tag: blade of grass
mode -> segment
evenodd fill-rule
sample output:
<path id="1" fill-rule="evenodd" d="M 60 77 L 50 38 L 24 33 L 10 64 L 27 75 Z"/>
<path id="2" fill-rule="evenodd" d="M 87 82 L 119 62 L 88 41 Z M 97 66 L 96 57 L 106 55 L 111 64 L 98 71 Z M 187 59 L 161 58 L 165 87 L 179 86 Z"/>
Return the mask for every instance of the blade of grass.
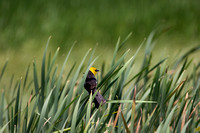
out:
<path id="1" fill-rule="evenodd" d="M 66 83 L 68 80 L 74 69 L 76 65 L 76 61 L 71 68 L 66 78 L 64 83 Z"/>
<path id="2" fill-rule="evenodd" d="M 112 65 L 110 66 L 114 66 L 116 57 L 117 54 L 120 41 L 120 36 L 117 41 L 113 55 L 112 61 Z"/>
<path id="3" fill-rule="evenodd" d="M 70 103 L 70 104 L 65 107 L 65 108 L 61 110 L 57 110 L 59 111 L 54 118 L 53 122 L 54 122 L 49 128 L 47 132 L 50 132 L 54 127 L 55 129 L 55 125 L 59 122 L 61 117 L 65 112 L 78 98 L 79 97 L 81 96 L 79 95 L 73 99 Z M 67 118 L 64 122 L 64 124 L 62 126 L 62 130 L 60 132 L 64 131 L 65 125 L 66 124 L 68 119 Z M 57 115 L 57 114 L 59 114 L 58 118 Z M 64 101 L 63 103 L 65 103 Z"/>
<path id="4" fill-rule="evenodd" d="M 77 120 L 78 110 L 81 98 L 82 94 L 81 95 L 77 103 L 76 104 L 72 118 L 71 132 L 74 133 L 76 130 L 76 124 Z"/>
<path id="5" fill-rule="evenodd" d="M 71 130 L 71 128 L 65 128 L 65 129 L 53 132 L 54 133 L 61 133 L 66 132 Z"/>
<path id="6" fill-rule="evenodd" d="M 162 132 L 163 128 L 163 122 L 165 121 L 162 121 L 159 125 L 156 131 L 156 133 L 158 133 Z"/>
<path id="7" fill-rule="evenodd" d="M 108 108 L 107 107 L 103 114 L 98 123 L 96 126 L 95 131 L 93 132 L 97 132 L 99 128 L 101 125 L 101 124 L 105 117 L 104 117 L 107 113 L 108 112 Z"/>
<path id="8" fill-rule="evenodd" d="M 102 96 L 106 95 L 106 94 L 111 87 L 112 87 L 114 83 L 117 83 L 115 82 L 119 79 L 118 78 L 114 80 L 108 85 L 108 86 L 105 90 L 105 92 L 104 90 L 102 94 L 104 95 Z M 118 72 L 117 70 L 116 73 Z M 112 77 L 112 76 L 111 75 L 111 77 Z"/>
<path id="9" fill-rule="evenodd" d="M 47 114 L 46 114 L 48 106 L 48 104 L 50 100 L 52 93 L 53 89 L 52 89 L 45 101 L 41 111 L 40 117 L 37 125 L 37 132 L 40 132 L 42 129 L 42 125 L 44 124 L 45 120 L 44 119 Z"/>
<path id="10" fill-rule="evenodd" d="M 132 106 L 131 119 L 131 132 L 133 132 L 134 124 L 135 115 L 136 103 L 136 99 L 135 101 L 136 97 L 136 88 L 135 86 L 133 99 Z"/>
<path id="11" fill-rule="evenodd" d="M 0 118 L 0 127 L 3 127 L 3 118 L 4 104 L 4 100 L 5 92 L 3 91 L 2 95 L 1 93 L 0 103 L 1 101 L 0 108 L 0 115 L 1 113 Z"/>
<path id="12" fill-rule="evenodd" d="M 11 122 L 7 122 L 1 129 L 0 127 L 0 133 L 3 133 L 6 128 L 9 124 Z"/>
<path id="13" fill-rule="evenodd" d="M 88 127 L 89 129 L 90 122 L 94 117 L 96 114 L 98 110 L 97 109 L 89 120 L 87 124 L 83 133 L 87 133 Z"/>
<path id="14" fill-rule="evenodd" d="M 120 75 L 121 77 L 121 73 L 126 69 L 129 64 L 130 63 L 134 60 L 139 51 L 142 46 L 143 45 L 140 45 L 135 54 L 126 62 L 122 68 L 123 69 L 120 69 L 118 73 L 115 77 L 114 80 L 118 78 Z"/>
<path id="15" fill-rule="evenodd" d="M 178 89 L 184 84 L 185 80 L 181 82 L 169 95 L 166 99 L 164 103 L 166 103 L 175 93 L 175 91 L 176 93 Z"/>
<path id="16" fill-rule="evenodd" d="M 147 68 L 148 67 L 145 67 L 133 77 L 124 85 L 124 87 L 128 85 L 130 83 L 136 78 L 142 74 Z M 164 59 L 159 62 L 148 71 L 148 73 L 149 73 L 162 64 L 167 58 Z"/>
<path id="17" fill-rule="evenodd" d="M 36 100 L 33 107 L 29 121 L 28 125 L 27 132 L 30 132 L 32 127 L 33 127 L 34 123 L 33 125 L 34 119 L 34 117 L 35 111 L 39 101 L 39 94 L 36 98 Z"/>
<path id="18" fill-rule="evenodd" d="M 30 67 L 30 64 L 29 64 L 26 72 L 24 81 L 23 88 L 24 90 L 27 82 L 27 80 L 28 76 Z"/>
<path id="19" fill-rule="evenodd" d="M 44 90 L 46 85 L 45 78 L 45 72 L 46 58 L 47 49 L 51 38 L 51 35 L 48 39 L 48 41 L 47 41 L 45 50 L 43 56 L 41 70 L 41 102 L 40 100 L 41 103 L 39 104 L 43 105 L 44 103 Z"/>
<path id="20" fill-rule="evenodd" d="M 167 118 L 163 126 L 163 131 L 166 131 L 168 126 L 169 126 L 172 118 L 174 114 L 174 112 L 177 107 L 178 106 L 175 106 L 170 113 Z"/>
<path id="21" fill-rule="evenodd" d="M 47 71 L 50 67 L 51 61 L 51 51 L 50 51 L 48 56 L 47 63 Z"/>
<path id="22" fill-rule="evenodd" d="M 20 104 L 19 106 L 20 102 L 19 104 L 20 100 L 19 102 L 20 98 L 20 90 L 21 80 L 18 86 L 18 88 L 17 95 L 15 105 L 15 113 L 13 113 L 17 116 L 14 117 L 14 124 L 17 128 L 18 122 L 18 116 L 19 108 Z"/>
<path id="23" fill-rule="evenodd" d="M 58 68 L 58 65 L 56 65 L 55 69 L 54 69 L 51 81 L 51 87 L 49 88 L 54 88 L 56 83 L 57 77 L 56 76 Z M 50 90 L 46 91 L 48 92 Z M 47 93 L 47 94 L 48 94 L 49 93 Z"/>
<path id="24" fill-rule="evenodd" d="M 146 132 L 151 120 L 153 117 L 153 116 L 156 111 L 158 106 L 156 104 L 156 106 L 148 118 L 143 125 L 142 130 L 141 128 L 141 133 L 142 133 Z M 156 115 L 156 114 L 155 113 L 155 115 Z M 160 123 L 160 125 L 161 125 L 161 124 Z"/>
<path id="25" fill-rule="evenodd" d="M 23 124 L 22 132 L 25 133 L 27 129 L 27 125 L 28 117 L 28 105 L 27 103 L 26 110 L 24 117 Z"/>
<path id="26" fill-rule="evenodd" d="M 34 80 L 34 83 L 36 96 L 39 95 L 39 89 L 38 78 L 37 73 L 36 62 L 34 59 L 33 66 L 33 72 L 34 78 L 33 76 Z M 39 112 L 41 112 L 41 108 L 42 108 L 41 104 L 39 101 L 38 108 Z"/>
<path id="27" fill-rule="evenodd" d="M 11 118 L 10 125 L 10 132 L 14 133 L 14 115 L 13 117 L 14 111 L 12 106 L 11 109 L 11 116 L 10 120 Z"/>
<path id="28" fill-rule="evenodd" d="M 6 60 L 6 61 L 1 72 L 0 77 L 0 82 L 3 76 L 8 63 L 8 60 Z"/>
<path id="29" fill-rule="evenodd" d="M 60 105 L 58 108 L 57 113 L 56 111 L 56 115 L 55 113 L 53 117 L 52 120 L 53 118 L 52 122 L 56 122 L 54 121 L 58 120 L 58 118 L 62 111 L 65 107 L 64 107 L 66 104 L 66 99 L 68 95 L 66 95 L 66 96 L 59 105 Z"/>
<path id="30" fill-rule="evenodd" d="M 124 59 L 128 53 L 129 51 L 128 49 L 115 64 L 105 76 L 98 85 L 97 88 L 101 88 L 103 84 L 104 85 L 106 82 L 107 81 L 112 77 L 109 75 L 113 75 L 112 74 L 115 70 L 124 60 Z"/>
<path id="31" fill-rule="evenodd" d="M 192 119 L 188 120 L 186 124 L 184 126 L 181 132 L 182 133 L 186 133 L 186 130 L 188 126 L 191 121 L 191 120 Z M 200 131 L 200 129 L 198 130 L 195 129 L 195 133 L 196 132 Z"/>
<path id="32" fill-rule="evenodd" d="M 88 123 L 91 115 L 91 110 L 92 98 L 92 94 L 91 92 L 90 97 L 88 103 L 86 117 L 86 123 Z"/>
<path id="33" fill-rule="evenodd" d="M 133 100 L 108 100 L 107 103 L 133 103 Z M 154 101 L 147 101 L 139 100 L 134 101 L 137 103 L 149 103 L 150 104 L 154 103 L 154 104 L 158 102 Z"/>
<path id="34" fill-rule="evenodd" d="M 141 117 L 140 117 L 136 128 L 136 132 L 134 133 L 139 133 L 140 124 L 141 120 Z"/>
<path id="35" fill-rule="evenodd" d="M 121 113 L 121 103 L 120 106 L 118 108 L 117 114 L 114 121 L 113 126 L 111 133 L 114 132 L 119 116 L 120 111 Z"/>
<path id="36" fill-rule="evenodd" d="M 104 121 L 105 122 L 101 122 L 103 123 L 100 127 L 100 129 L 98 129 L 98 133 L 100 133 L 105 127 L 105 125 L 108 121 L 112 119 L 111 116 L 112 118 L 112 112 L 115 112 L 117 109 L 117 105 L 113 105 L 115 106 L 112 106 L 112 109 L 110 106 L 107 112 L 108 116 L 107 114 L 106 117 Z"/>
<path id="37" fill-rule="evenodd" d="M 132 35 L 132 32 L 130 32 L 122 42 L 118 49 L 118 51 L 122 48 L 127 41 Z"/>
<path id="38" fill-rule="evenodd" d="M 125 119 L 123 113 L 121 112 L 122 119 L 127 133 L 130 133 L 130 131 L 127 124 Z"/>
<path id="39" fill-rule="evenodd" d="M 45 82 L 47 83 L 49 79 L 50 74 L 52 70 L 56 60 L 56 58 L 59 52 L 60 48 L 58 47 L 54 55 L 51 63 L 48 69 L 48 71 L 46 77 L 46 81 Z"/>
<path id="40" fill-rule="evenodd" d="M 63 109 L 58 118 L 59 119 L 70 106 L 78 99 L 79 96 L 80 98 L 80 95 L 76 96 L 70 103 L 71 104 L 69 104 Z"/>
<path id="41" fill-rule="evenodd" d="M 200 50 L 200 46 L 195 46 L 197 47 L 192 48 L 184 54 L 183 53 L 183 57 L 182 55 L 178 60 L 179 61 L 176 61 L 174 68 L 175 68 L 179 65 L 177 64 L 181 64 L 179 63 L 186 58 L 191 54 L 199 50 Z"/>
<path id="42" fill-rule="evenodd" d="M 74 44 L 73 44 L 66 57 L 64 62 L 60 73 L 58 79 L 55 90 L 55 95 L 54 93 L 55 98 L 54 103 L 54 113 L 55 113 L 58 107 L 58 97 L 61 84 L 62 75 L 64 71 L 65 66 L 68 60 L 70 54 L 74 46 Z"/>
<path id="43" fill-rule="evenodd" d="M 12 88 L 14 78 L 14 74 L 12 74 L 10 81 L 9 88 Z M 12 90 L 9 96 L 12 97 L 13 92 L 12 94 L 13 90 Z"/>
<path id="44" fill-rule="evenodd" d="M 181 128 L 181 132 L 185 124 L 186 116 L 186 111 L 188 103 L 187 98 L 188 100 L 188 93 L 186 93 L 185 100 L 186 102 L 182 113 L 182 117 Z"/>
<path id="45" fill-rule="evenodd" d="M 22 116 L 21 111 L 22 113 L 21 109 L 22 111 L 22 101 L 21 99 L 19 103 L 18 116 L 18 122 L 17 120 L 18 125 L 16 127 L 16 131 L 19 132 L 20 132 L 21 126 L 21 120 Z M 23 112 L 24 112 L 24 111 L 23 110 Z"/>
<path id="46" fill-rule="evenodd" d="M 195 111 L 198 106 L 200 107 L 200 101 L 193 109 L 189 116 L 189 120 L 192 116 L 192 115 Z"/>

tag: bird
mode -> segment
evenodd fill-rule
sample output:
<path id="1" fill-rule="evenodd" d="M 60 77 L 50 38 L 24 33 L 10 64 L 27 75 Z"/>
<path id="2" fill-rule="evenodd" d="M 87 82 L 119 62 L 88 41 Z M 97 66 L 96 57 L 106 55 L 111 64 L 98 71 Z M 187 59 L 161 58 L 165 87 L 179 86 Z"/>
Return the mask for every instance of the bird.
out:
<path id="1" fill-rule="evenodd" d="M 98 68 L 92 67 L 90 68 L 88 73 L 84 84 L 84 88 L 88 91 L 89 94 L 92 93 L 92 96 L 97 90 L 97 81 L 95 77 L 96 73 L 100 70 L 96 69 Z M 95 103 L 95 107 L 98 108 L 99 108 L 99 106 L 101 103 L 104 104 L 106 103 L 106 101 L 102 95 L 98 92 L 97 93 L 95 97 L 93 102 Z"/>

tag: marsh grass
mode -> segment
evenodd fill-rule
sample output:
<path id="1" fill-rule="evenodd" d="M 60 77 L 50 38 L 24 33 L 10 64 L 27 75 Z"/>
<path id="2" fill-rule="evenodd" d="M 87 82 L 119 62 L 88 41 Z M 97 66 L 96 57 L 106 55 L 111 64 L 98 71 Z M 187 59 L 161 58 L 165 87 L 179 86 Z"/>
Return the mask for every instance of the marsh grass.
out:
<path id="1" fill-rule="evenodd" d="M 153 57 L 152 52 L 154 45 L 154 32 L 152 32 L 147 39 L 140 46 L 133 56 L 126 58 L 130 50 L 123 50 L 126 40 L 130 37 L 131 33 L 124 40 L 118 39 L 116 46 L 114 50 L 112 62 L 109 68 L 105 69 L 106 64 L 104 62 L 101 67 L 101 73 L 97 75 L 98 81 L 98 89 L 107 101 L 107 103 L 103 105 L 98 109 L 95 109 L 92 103 L 95 95 L 89 95 L 83 87 L 85 79 L 90 67 L 93 66 L 98 57 L 94 57 L 95 49 L 86 51 L 84 56 L 80 64 L 68 65 L 68 61 L 73 50 L 73 44 L 66 57 L 60 70 L 55 62 L 59 52 L 59 47 L 53 55 L 48 54 L 49 37 L 42 59 L 42 63 L 40 68 L 34 60 L 32 65 L 28 67 L 24 78 L 17 81 L 12 77 L 1 92 L 0 105 L 0 132 L 55 132 L 53 133 L 62 132 L 128 132 L 190 132 L 199 131 L 199 127 L 200 101 L 199 96 L 200 78 L 199 63 L 196 65 L 190 57 L 191 54 L 199 50 L 200 46 L 195 47 L 181 56 L 170 65 L 167 64 L 167 58 L 162 59 L 156 63 L 152 64 Z M 137 60 L 137 55 L 145 46 L 145 51 L 141 65 L 136 74 L 132 74 L 134 70 L 135 60 Z M 0 82 L 6 70 L 7 62 L 6 62 L 0 74 Z M 65 69 L 69 69 L 68 73 L 63 72 Z M 30 72 L 34 75 L 29 77 Z M 119 55 L 121 50 L 123 54 Z M 189 69 L 189 72 L 185 72 Z"/>

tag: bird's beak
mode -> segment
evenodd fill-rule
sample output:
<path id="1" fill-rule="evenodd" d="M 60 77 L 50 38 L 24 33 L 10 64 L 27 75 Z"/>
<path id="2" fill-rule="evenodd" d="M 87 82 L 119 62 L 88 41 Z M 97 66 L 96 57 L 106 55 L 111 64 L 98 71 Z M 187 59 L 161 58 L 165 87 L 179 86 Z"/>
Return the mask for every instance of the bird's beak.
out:
<path id="1" fill-rule="evenodd" d="M 97 69 L 94 71 L 98 72 L 100 70 Z"/>

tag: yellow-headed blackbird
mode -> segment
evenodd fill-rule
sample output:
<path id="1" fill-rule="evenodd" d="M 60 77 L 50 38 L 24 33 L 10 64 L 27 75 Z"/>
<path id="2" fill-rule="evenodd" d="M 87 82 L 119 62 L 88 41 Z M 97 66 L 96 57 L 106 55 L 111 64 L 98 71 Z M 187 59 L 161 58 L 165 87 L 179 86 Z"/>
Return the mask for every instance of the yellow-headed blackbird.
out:
<path id="1" fill-rule="evenodd" d="M 90 95 L 91 91 L 93 95 L 97 90 L 97 81 L 95 77 L 95 75 L 99 70 L 98 71 L 95 67 L 91 67 L 89 70 L 88 74 L 86 78 L 84 86 L 86 90 L 87 90 Z M 95 107 L 98 108 L 101 103 L 103 104 L 107 102 L 106 101 L 103 97 L 98 91 L 95 97 L 93 102 L 95 103 Z"/>

